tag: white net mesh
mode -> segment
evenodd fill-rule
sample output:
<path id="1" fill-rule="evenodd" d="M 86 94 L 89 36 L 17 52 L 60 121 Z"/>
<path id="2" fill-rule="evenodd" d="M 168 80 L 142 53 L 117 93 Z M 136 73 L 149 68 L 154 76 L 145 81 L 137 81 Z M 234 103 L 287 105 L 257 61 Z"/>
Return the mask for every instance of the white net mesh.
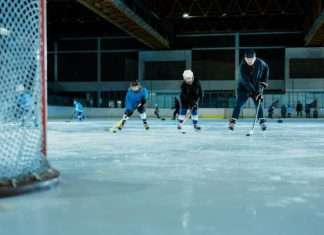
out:
<path id="1" fill-rule="evenodd" d="M 42 133 L 43 128 L 42 123 L 42 80 L 41 45 L 42 45 L 40 28 L 41 10 L 41 5 L 40 0 L 0 0 L 0 109 L 0 180 L 21 177 L 25 175 L 39 171 L 47 164 L 42 149 L 45 136 Z"/>

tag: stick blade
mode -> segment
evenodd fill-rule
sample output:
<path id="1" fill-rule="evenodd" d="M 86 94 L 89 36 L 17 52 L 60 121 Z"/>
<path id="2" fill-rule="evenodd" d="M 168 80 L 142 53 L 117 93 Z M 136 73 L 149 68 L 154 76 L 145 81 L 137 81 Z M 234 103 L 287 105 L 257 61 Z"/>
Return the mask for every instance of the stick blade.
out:
<path id="1" fill-rule="evenodd" d="M 117 133 L 117 129 L 112 127 L 113 128 L 106 129 L 109 131 L 107 132 L 113 133 Z"/>

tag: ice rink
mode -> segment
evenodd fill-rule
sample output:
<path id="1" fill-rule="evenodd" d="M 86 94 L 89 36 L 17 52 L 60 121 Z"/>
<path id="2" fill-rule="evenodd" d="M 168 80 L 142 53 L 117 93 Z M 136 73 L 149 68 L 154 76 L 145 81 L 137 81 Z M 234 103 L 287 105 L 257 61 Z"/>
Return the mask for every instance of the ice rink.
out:
<path id="1" fill-rule="evenodd" d="M 83 122 L 50 121 L 48 125 L 48 156 L 51 164 L 61 172 L 61 181 L 58 187 L 51 190 L 0 200 L 0 234 L 31 235 L 108 235 L 180 235 L 195 234 L 218 235 L 322 235 L 324 230 L 324 120 L 312 121 L 302 121 L 290 120 L 278 124 L 275 120 L 268 122 L 268 131 L 262 133 L 258 125 L 252 137 L 245 136 L 251 125 L 251 120 L 241 121 L 234 132 L 227 131 L 227 120 L 201 120 L 202 132 L 195 132 L 188 121 L 186 125 L 187 133 L 183 134 L 176 130 L 176 121 L 149 120 L 151 130 L 145 131 L 137 117 L 129 121 L 123 131 L 115 134 L 105 131 L 117 120 L 87 120 Z"/>

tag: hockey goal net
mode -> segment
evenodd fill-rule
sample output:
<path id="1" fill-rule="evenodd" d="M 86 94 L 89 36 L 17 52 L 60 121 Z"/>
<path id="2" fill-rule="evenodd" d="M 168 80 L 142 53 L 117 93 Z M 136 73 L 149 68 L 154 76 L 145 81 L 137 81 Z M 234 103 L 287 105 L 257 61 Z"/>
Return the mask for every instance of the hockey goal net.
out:
<path id="1" fill-rule="evenodd" d="M 24 192 L 39 188 L 47 187 L 52 184 L 57 182 L 58 172 L 50 167 L 46 157 L 46 123 L 47 119 L 46 98 L 46 0 L 0 0 L 0 196 Z"/>

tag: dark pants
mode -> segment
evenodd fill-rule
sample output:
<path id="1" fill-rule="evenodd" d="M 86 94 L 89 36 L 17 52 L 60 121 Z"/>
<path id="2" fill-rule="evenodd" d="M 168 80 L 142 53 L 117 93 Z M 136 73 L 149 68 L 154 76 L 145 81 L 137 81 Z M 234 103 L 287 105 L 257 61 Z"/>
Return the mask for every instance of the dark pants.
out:
<path id="1" fill-rule="evenodd" d="M 281 116 L 282 118 L 286 118 L 286 112 L 281 112 Z"/>
<path id="2" fill-rule="evenodd" d="M 175 120 L 177 115 L 179 115 L 179 108 L 176 108 L 174 112 L 173 113 L 173 120 Z"/>
<path id="3" fill-rule="evenodd" d="M 268 112 L 268 117 L 272 119 L 273 117 L 273 112 Z"/>
<path id="4" fill-rule="evenodd" d="M 237 94 L 238 96 L 236 101 L 236 105 L 233 112 L 232 118 L 237 119 L 238 119 L 241 111 L 241 109 L 243 106 L 247 101 L 250 96 L 248 94 L 244 89 L 240 88 L 238 88 Z M 261 119 L 265 118 L 264 117 L 263 112 L 263 108 L 261 103 L 260 108 L 258 114 L 258 118 Z M 254 103 L 257 108 L 258 104 L 258 103 L 254 98 L 250 97 L 252 98 Z"/>
<path id="5" fill-rule="evenodd" d="M 193 124 L 196 125 L 198 124 L 198 107 L 196 106 L 192 108 L 188 108 L 190 107 L 186 104 L 185 104 L 181 106 L 180 113 L 178 119 L 179 119 L 179 123 L 183 123 L 184 120 L 188 110 L 191 109 L 191 116 Z"/>
<path id="6" fill-rule="evenodd" d="M 158 111 L 154 111 L 155 116 L 159 119 L 161 118 Z"/>
<path id="7" fill-rule="evenodd" d="M 84 112 L 81 112 L 77 111 L 76 114 L 79 121 L 80 119 L 80 121 L 84 119 L 85 119 L 85 117 L 83 113 Z"/>
<path id="8" fill-rule="evenodd" d="M 131 117 L 135 110 L 139 111 L 138 112 L 138 113 L 143 114 L 145 112 L 145 108 L 144 105 L 142 105 L 138 107 L 134 110 L 131 110 L 127 108 L 126 107 L 125 114 L 129 117 Z"/>
<path id="9" fill-rule="evenodd" d="M 137 110 L 140 115 L 140 117 L 145 125 L 147 124 L 147 117 L 145 111 L 146 111 L 144 105 L 139 105 L 141 106 L 137 107 L 133 110 L 132 110 L 128 108 L 126 108 L 124 115 L 127 117 L 123 117 L 122 127 L 124 125 L 127 119 L 131 117 L 135 110 Z"/>
<path id="10" fill-rule="evenodd" d="M 304 113 L 306 113 L 306 118 L 311 118 L 311 113 L 312 112 L 308 111 Z"/>

